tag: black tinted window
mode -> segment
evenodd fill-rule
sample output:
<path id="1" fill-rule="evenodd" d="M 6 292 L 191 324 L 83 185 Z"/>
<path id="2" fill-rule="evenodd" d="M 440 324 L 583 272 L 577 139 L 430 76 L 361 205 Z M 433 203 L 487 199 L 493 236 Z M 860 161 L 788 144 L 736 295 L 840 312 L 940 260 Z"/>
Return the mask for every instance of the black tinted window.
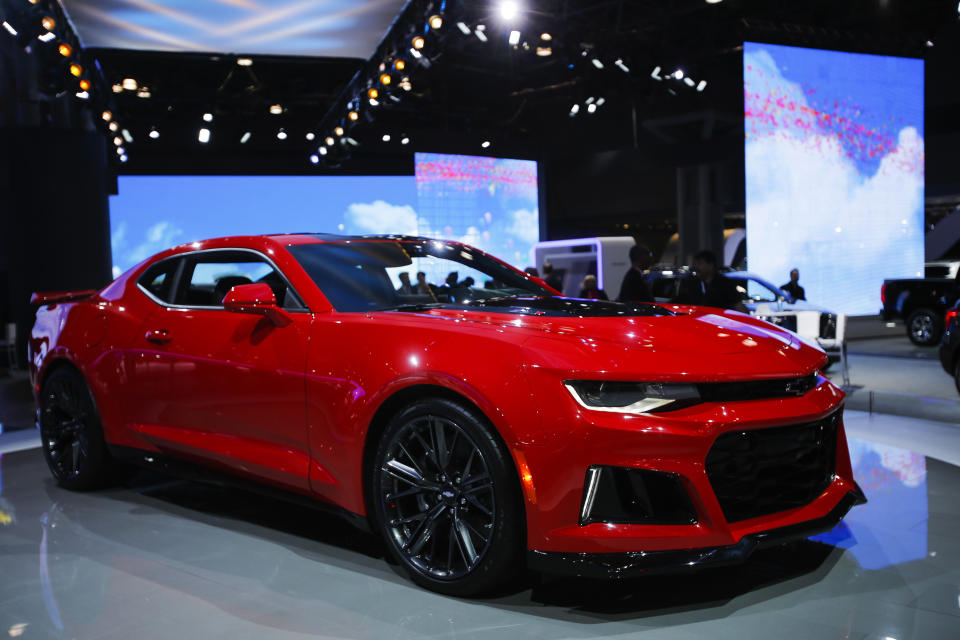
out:
<path id="1" fill-rule="evenodd" d="M 152 266 L 145 271 L 138 280 L 138 284 L 157 298 L 166 302 L 172 302 L 175 285 L 174 279 L 176 275 L 177 268 L 180 263 L 180 259 L 172 259 L 163 261 Z"/>
<path id="2" fill-rule="evenodd" d="M 188 254 L 185 258 L 183 273 L 174 299 L 177 305 L 205 307 L 220 307 L 225 296 L 234 286 L 256 283 L 268 284 L 274 292 L 278 306 L 291 310 L 297 310 L 305 308 L 286 281 L 272 265 L 256 253 L 232 250 L 208 251 L 193 254 Z"/>

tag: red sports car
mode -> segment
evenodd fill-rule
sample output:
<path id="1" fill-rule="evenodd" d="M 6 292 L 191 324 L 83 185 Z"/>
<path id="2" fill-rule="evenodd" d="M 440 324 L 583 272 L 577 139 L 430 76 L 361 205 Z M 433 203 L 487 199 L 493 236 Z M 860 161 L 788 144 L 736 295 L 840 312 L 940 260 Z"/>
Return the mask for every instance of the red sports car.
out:
<path id="1" fill-rule="evenodd" d="M 103 486 L 131 463 L 219 477 L 335 509 L 383 536 L 390 553 L 418 584 L 443 593 L 468 595 L 491 591 L 524 569 L 615 577 L 743 561 L 757 546 L 808 536 L 834 526 L 863 496 L 852 475 L 841 416 L 843 393 L 819 373 L 828 356 L 791 333 L 735 311 L 561 298 L 541 281 L 464 244 L 407 237 L 352 237 L 296 234 L 215 239 L 172 248 L 134 267 L 103 290 L 34 294 L 39 308 L 30 341 L 31 373 L 45 458 L 60 486 L 81 490 Z"/>

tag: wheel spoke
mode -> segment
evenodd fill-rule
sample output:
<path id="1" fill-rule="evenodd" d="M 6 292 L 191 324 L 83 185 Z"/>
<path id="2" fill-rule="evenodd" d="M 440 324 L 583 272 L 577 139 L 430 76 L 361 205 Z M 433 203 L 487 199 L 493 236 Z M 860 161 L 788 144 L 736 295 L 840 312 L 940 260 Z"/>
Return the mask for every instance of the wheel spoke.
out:
<path id="1" fill-rule="evenodd" d="M 469 532 L 460 518 L 454 517 L 456 528 L 458 544 L 461 548 L 461 552 L 465 554 L 465 559 L 470 567 L 477 558 L 477 553 L 475 549 Z"/>
<path id="2" fill-rule="evenodd" d="M 447 507 L 441 503 L 434 506 L 430 511 L 426 517 L 422 519 L 420 523 L 404 544 L 402 549 L 413 555 L 417 555 L 429 539 L 436 527 L 437 519 L 446 511 Z"/>
<path id="3" fill-rule="evenodd" d="M 432 427 L 431 431 L 433 438 L 435 457 L 440 467 L 441 471 L 446 471 L 449 460 L 449 453 L 447 448 L 443 422 L 435 419 L 431 419 L 430 423 Z"/>
<path id="4" fill-rule="evenodd" d="M 488 516 L 492 516 L 493 512 L 488 508 L 476 499 L 476 497 L 472 495 L 465 495 L 468 503 L 481 510 L 484 514 Z"/>
<path id="5" fill-rule="evenodd" d="M 407 484 L 423 489 L 436 489 L 438 485 L 427 480 L 415 469 L 396 460 L 390 460 L 384 465 L 383 470 L 391 476 Z"/>
<path id="6" fill-rule="evenodd" d="M 418 486 L 412 486 L 411 488 L 394 493 L 389 493 L 384 496 L 385 500 L 392 501 L 397 500 L 402 498 L 420 494 L 428 490 Z"/>

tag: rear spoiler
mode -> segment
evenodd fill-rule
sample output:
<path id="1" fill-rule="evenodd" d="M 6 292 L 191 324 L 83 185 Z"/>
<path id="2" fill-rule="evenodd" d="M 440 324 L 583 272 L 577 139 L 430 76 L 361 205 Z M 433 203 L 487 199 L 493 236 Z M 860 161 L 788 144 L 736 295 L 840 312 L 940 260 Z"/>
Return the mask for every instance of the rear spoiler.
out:
<path id="1" fill-rule="evenodd" d="M 32 294 L 30 301 L 31 305 L 45 305 L 83 299 L 91 297 L 97 294 L 99 290 L 73 290 L 71 291 L 45 292 L 36 292 Z"/>

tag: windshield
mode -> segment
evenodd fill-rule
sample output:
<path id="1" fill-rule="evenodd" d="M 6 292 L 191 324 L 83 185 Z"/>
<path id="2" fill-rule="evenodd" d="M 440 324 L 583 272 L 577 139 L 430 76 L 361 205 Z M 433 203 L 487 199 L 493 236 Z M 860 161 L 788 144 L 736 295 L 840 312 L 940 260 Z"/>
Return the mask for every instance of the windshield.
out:
<path id="1" fill-rule="evenodd" d="M 470 247 L 438 241 L 407 241 L 358 240 L 346 242 L 291 245 L 287 248 L 303 267 L 337 311 L 358 312 L 395 309 L 410 306 L 452 303 L 463 303 L 494 298 L 550 296 L 554 294 L 529 279 L 525 275 Z"/>

